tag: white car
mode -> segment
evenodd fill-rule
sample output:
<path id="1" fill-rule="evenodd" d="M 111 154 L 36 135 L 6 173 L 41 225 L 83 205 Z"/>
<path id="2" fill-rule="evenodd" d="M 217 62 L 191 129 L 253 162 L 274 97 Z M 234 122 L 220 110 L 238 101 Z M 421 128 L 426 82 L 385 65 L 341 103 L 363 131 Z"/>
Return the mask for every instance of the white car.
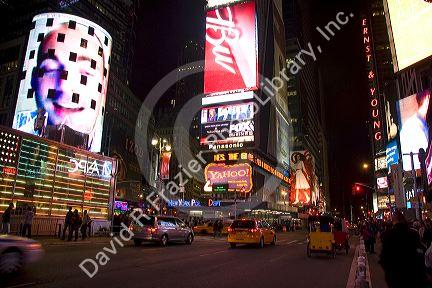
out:
<path id="1" fill-rule="evenodd" d="M 0 237 L 0 274 L 8 274 L 17 272 L 21 269 L 24 264 L 32 263 L 37 261 L 42 258 L 43 250 L 40 243 L 34 240 L 10 235 L 6 235 L 2 234 Z"/>

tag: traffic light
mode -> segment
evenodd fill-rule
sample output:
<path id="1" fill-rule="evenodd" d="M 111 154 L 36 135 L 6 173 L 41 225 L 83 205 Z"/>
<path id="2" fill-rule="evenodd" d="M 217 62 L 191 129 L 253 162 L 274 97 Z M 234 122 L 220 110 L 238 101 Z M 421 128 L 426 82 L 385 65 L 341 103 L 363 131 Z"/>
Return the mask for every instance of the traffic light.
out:
<path id="1" fill-rule="evenodd" d="M 352 188 L 352 192 L 353 194 L 357 194 L 361 193 L 362 190 L 360 185 L 356 184 L 354 184 Z"/>

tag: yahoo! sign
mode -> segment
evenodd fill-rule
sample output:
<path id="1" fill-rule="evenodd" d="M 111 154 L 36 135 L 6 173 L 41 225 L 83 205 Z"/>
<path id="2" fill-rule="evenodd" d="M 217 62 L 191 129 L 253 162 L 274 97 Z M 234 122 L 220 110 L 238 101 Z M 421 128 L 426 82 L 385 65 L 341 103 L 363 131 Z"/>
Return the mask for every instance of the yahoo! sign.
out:
<path id="1" fill-rule="evenodd" d="M 205 188 L 211 189 L 212 185 L 223 184 L 228 184 L 228 191 L 232 192 L 236 192 L 247 193 L 251 191 L 253 186 L 252 177 L 252 168 L 250 164 L 246 163 L 231 165 L 211 163 L 205 169 L 205 175 L 206 183 Z M 210 190 L 205 192 L 211 192 Z"/>
<path id="2" fill-rule="evenodd" d="M 379 94 L 376 76 L 373 54 L 372 38 L 369 27 L 367 18 L 362 18 L 362 30 L 364 49 L 365 55 L 366 57 L 369 88 L 368 93 L 370 97 L 371 112 L 372 122 L 372 127 L 374 142 L 374 150 L 378 151 L 382 149 L 383 137 L 382 122 L 383 124 L 381 113 Z"/>
<path id="3" fill-rule="evenodd" d="M 255 1 L 251 1 L 213 10 L 208 11 L 206 19 L 206 36 L 205 59 L 204 86 L 204 93 L 207 94 L 222 92 L 242 90 L 255 90 L 258 86 L 257 44 L 256 27 Z"/>

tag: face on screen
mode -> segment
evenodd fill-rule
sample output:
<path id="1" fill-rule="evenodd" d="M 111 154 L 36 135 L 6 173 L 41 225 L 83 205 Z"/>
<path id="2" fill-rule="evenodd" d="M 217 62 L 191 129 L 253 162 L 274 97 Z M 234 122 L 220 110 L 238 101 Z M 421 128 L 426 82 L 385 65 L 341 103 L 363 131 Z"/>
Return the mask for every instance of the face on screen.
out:
<path id="1" fill-rule="evenodd" d="M 36 71 L 33 75 L 32 86 L 35 92 L 37 108 L 44 108 L 48 113 L 48 125 L 55 125 L 64 124 L 77 131 L 88 134 L 93 131 L 98 117 L 101 111 L 105 92 L 104 85 L 104 58 L 101 41 L 94 35 L 89 35 L 88 28 L 78 24 L 73 30 L 65 24 L 45 36 L 41 43 L 38 54 Z"/>

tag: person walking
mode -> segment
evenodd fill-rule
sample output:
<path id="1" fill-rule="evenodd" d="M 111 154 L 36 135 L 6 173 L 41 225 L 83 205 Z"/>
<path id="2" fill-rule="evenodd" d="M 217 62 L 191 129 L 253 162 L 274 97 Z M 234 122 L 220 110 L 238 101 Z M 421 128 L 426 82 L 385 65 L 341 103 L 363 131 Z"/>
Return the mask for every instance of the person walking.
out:
<path id="1" fill-rule="evenodd" d="M 35 214 L 34 213 L 32 207 L 27 207 L 27 211 L 24 214 L 24 221 L 22 229 L 22 233 L 21 236 L 25 238 L 27 233 L 27 238 L 31 238 L 31 234 L 32 226 L 33 219 Z"/>
<path id="2" fill-rule="evenodd" d="M 79 214 L 77 209 L 75 209 L 72 216 L 70 228 L 69 227 L 68 241 L 71 241 L 74 233 L 75 241 L 79 240 L 78 239 L 78 234 L 79 228 L 80 228 L 82 223 L 82 219 L 80 215 Z"/>
<path id="3" fill-rule="evenodd" d="M 216 238 L 216 235 L 217 237 L 219 227 L 218 220 L 216 220 L 213 224 L 213 237 Z"/>
<path id="4" fill-rule="evenodd" d="M 63 231 L 62 238 L 60 239 L 65 240 L 66 236 L 66 231 L 71 229 L 70 228 L 70 227 L 73 214 L 71 205 L 70 207 L 69 205 L 68 210 L 68 211 L 65 217 Z"/>
<path id="5" fill-rule="evenodd" d="M 10 222 L 11 216 L 14 206 L 13 202 L 12 204 L 11 202 L 8 207 L 4 212 L 2 216 L 2 229 L 0 232 L 4 234 L 9 234 L 10 232 Z"/>
<path id="6" fill-rule="evenodd" d="M 389 288 L 399 288 L 414 287 L 419 288 L 426 287 L 426 274 L 424 262 L 424 255 L 425 247 L 421 242 L 418 233 L 412 229 L 410 229 L 404 216 L 400 211 L 396 211 L 392 216 L 393 227 L 384 233 L 382 237 L 382 248 L 380 258 L 380 263 L 385 273 L 385 279 Z"/>

